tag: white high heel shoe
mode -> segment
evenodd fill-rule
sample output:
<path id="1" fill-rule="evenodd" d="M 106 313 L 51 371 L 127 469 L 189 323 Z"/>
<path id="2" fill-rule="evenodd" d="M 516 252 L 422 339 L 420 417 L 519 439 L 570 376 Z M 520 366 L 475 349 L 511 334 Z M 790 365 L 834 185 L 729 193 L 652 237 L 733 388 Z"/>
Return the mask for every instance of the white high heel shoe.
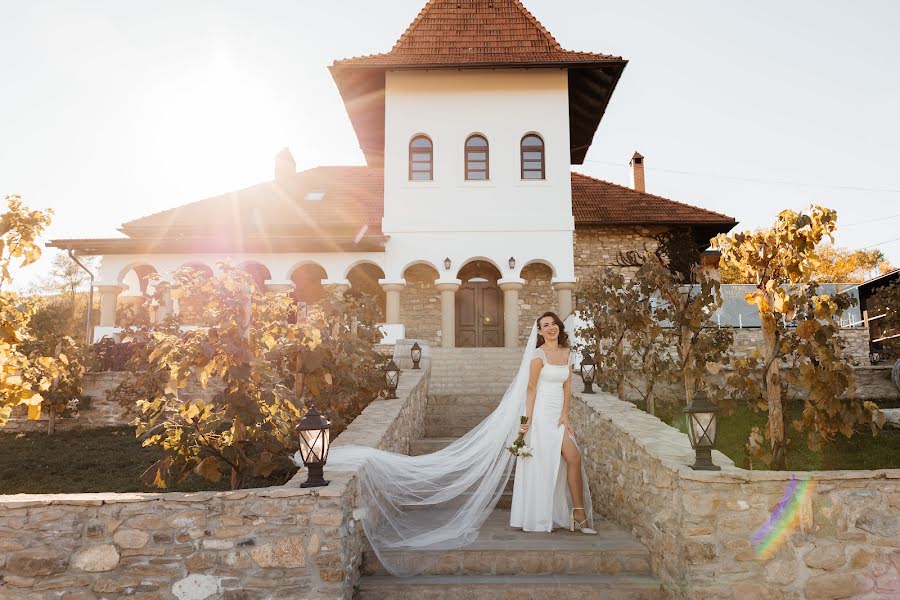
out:
<path id="1" fill-rule="evenodd" d="M 570 531 L 573 532 L 575 531 L 575 526 L 577 525 L 581 533 L 591 535 L 595 535 L 599 532 L 591 528 L 583 526 L 588 523 L 588 519 L 579 522 L 575 520 L 574 514 L 576 510 L 585 510 L 581 507 L 574 507 L 570 516 L 571 521 L 570 526 Z"/>

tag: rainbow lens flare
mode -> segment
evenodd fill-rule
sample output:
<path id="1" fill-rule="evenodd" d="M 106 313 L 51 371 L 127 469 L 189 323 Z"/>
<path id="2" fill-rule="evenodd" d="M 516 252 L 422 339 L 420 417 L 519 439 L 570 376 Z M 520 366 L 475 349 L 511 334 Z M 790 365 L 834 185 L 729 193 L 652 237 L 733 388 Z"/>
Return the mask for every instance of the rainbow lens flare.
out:
<path id="1" fill-rule="evenodd" d="M 755 551 L 759 556 L 768 557 L 783 543 L 786 538 L 795 528 L 799 520 L 799 509 L 810 495 L 814 484 L 808 479 L 799 480 L 792 477 L 783 496 L 776 506 L 767 522 L 753 534 L 752 541 Z"/>

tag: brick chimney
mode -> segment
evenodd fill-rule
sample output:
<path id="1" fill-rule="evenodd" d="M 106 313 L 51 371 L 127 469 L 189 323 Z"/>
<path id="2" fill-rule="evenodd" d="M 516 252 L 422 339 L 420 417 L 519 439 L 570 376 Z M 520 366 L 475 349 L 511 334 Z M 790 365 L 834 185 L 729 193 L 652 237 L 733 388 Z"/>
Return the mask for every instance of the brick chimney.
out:
<path id="1" fill-rule="evenodd" d="M 275 180 L 280 182 L 285 181 L 289 181 L 296 173 L 296 163 L 289 149 L 285 147 L 275 156 Z"/>
<path id="2" fill-rule="evenodd" d="M 645 192 L 644 157 L 636 151 L 635 151 L 630 161 L 632 188 L 637 191 L 641 192 Z"/>

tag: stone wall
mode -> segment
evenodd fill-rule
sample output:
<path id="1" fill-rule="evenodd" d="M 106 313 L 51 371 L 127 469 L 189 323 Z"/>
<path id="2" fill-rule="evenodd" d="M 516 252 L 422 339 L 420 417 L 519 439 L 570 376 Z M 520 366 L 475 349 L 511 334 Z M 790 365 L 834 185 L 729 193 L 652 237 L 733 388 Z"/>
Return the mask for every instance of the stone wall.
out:
<path id="1" fill-rule="evenodd" d="M 440 294 L 433 283 L 439 275 L 430 267 L 425 265 L 415 265 L 406 270 L 405 275 L 406 284 L 400 293 L 400 312 L 401 320 L 406 326 L 405 337 L 428 340 L 436 345 L 440 345 L 441 331 L 441 309 Z"/>
<path id="2" fill-rule="evenodd" d="M 653 236 L 665 231 L 666 227 L 619 226 L 617 227 L 578 227 L 574 233 L 574 264 L 576 277 L 580 280 L 591 275 L 594 271 L 607 267 L 622 269 L 628 277 L 633 276 L 637 269 L 630 267 L 618 267 L 616 262 L 620 252 L 625 253 L 633 251 L 643 254 L 654 252 L 658 244 Z"/>
<path id="3" fill-rule="evenodd" d="M 542 264 L 531 264 L 522 269 L 520 277 L 526 281 L 523 288 L 519 293 L 519 335 L 518 346 L 524 346 L 527 341 L 533 323 L 543 313 L 549 311 L 558 312 L 558 296 L 551 286 L 552 274 L 550 268 Z"/>
<path id="4" fill-rule="evenodd" d="M 0 496 L 0 599 L 119 600 L 192 600 L 213 599 L 240 600 L 304 598 L 351 598 L 359 573 L 363 541 L 362 530 L 354 516 L 355 472 L 332 472 L 325 467 L 331 485 L 321 488 L 299 488 L 306 475 L 302 470 L 289 484 L 279 487 L 222 492 L 150 494 L 89 494 Z M 376 400 L 339 437 L 334 444 L 358 443 L 406 453 L 410 439 L 422 436 L 428 371 L 402 373 L 399 400 Z"/>
<path id="5" fill-rule="evenodd" d="M 839 333 L 846 343 L 846 351 L 851 355 L 861 364 L 869 365 L 869 333 L 867 329 L 861 328 L 842 328 Z M 762 328 L 733 328 L 734 340 L 733 350 L 738 355 L 745 355 L 755 349 L 762 349 Z"/>
<path id="6" fill-rule="evenodd" d="M 606 394 L 586 395 L 575 393 L 571 416 L 590 480 L 595 511 L 631 530 L 650 550 L 654 573 L 664 582 L 670 598 L 756 599 L 761 598 L 897 598 L 900 593 L 900 470 L 789 473 L 738 469 L 724 454 L 713 451 L 714 462 L 723 468 L 718 472 L 692 470 L 693 452 L 685 435 L 629 404 Z M 754 533 L 767 522 L 794 476 L 810 478 L 810 493 L 800 497 L 796 520 L 769 556 L 757 552 L 752 541 Z"/>

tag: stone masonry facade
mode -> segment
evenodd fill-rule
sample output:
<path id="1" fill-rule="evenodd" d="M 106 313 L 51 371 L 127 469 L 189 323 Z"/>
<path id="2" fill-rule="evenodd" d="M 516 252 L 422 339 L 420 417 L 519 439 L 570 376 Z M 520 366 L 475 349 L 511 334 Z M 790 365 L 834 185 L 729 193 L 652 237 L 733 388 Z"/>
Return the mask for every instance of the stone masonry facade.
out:
<path id="1" fill-rule="evenodd" d="M 653 572 L 663 581 L 670 598 L 739 600 L 774 599 L 897 598 L 900 594 L 900 470 L 806 472 L 800 476 L 810 478 L 810 493 L 800 497 L 797 521 L 770 554 L 757 552 L 752 540 L 755 532 L 768 521 L 795 473 L 737 469 L 731 460 L 715 450 L 712 458 L 722 471 L 692 471 L 693 455 L 687 436 L 628 403 L 605 394 L 574 394 L 571 417 L 585 462 L 596 511 L 630 530 L 650 550 Z"/>
<path id="2" fill-rule="evenodd" d="M 400 313 L 402 322 L 406 325 L 406 337 L 412 339 L 424 339 L 436 345 L 440 344 L 441 336 L 441 311 L 440 294 L 434 283 L 438 276 L 434 269 L 425 265 L 414 265 L 406 270 L 405 275 L 406 284 L 400 294 Z"/>
<path id="3" fill-rule="evenodd" d="M 558 296 L 551 286 L 552 272 L 549 267 L 541 264 L 531 264 L 522 269 L 520 277 L 526 281 L 523 288 L 519 293 L 519 346 L 524 346 L 530 333 L 532 324 L 543 313 L 549 311 L 559 312 Z M 560 315 L 562 319 L 566 315 Z"/>
<path id="4" fill-rule="evenodd" d="M 354 514 L 355 472 L 327 472 L 331 485 L 321 488 L 299 488 L 307 473 L 303 470 L 286 486 L 225 492 L 34 495 L 0 496 L 0 595 L 1 599 L 119 600 L 200 600 L 210 598 L 245 600 L 316 598 L 350 599 L 358 578 L 365 543 L 362 528 Z M 403 372 L 397 400 L 373 401 L 334 444 L 363 444 L 406 454 L 410 440 L 422 437 L 429 371 Z"/>
<path id="5" fill-rule="evenodd" d="M 626 277 L 633 276 L 636 271 L 635 267 L 618 267 L 617 262 L 619 254 L 635 251 L 641 254 L 653 253 L 658 245 L 653 236 L 666 231 L 666 227 L 626 226 L 615 227 L 580 227 L 574 231 L 574 265 L 578 281 L 590 276 L 593 272 L 608 267 L 624 270 Z"/>

